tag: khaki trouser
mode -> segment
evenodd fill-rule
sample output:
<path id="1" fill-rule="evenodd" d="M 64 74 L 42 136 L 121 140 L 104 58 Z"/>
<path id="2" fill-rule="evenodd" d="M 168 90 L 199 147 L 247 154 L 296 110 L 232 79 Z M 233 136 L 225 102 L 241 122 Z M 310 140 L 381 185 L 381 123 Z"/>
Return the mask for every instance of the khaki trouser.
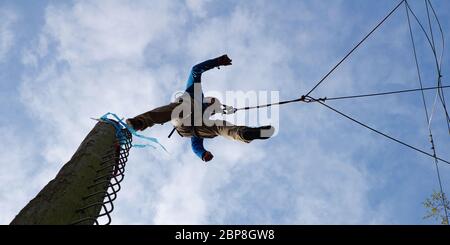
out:
<path id="1" fill-rule="evenodd" d="M 155 124 L 163 124 L 172 120 L 171 116 L 174 109 L 182 103 L 170 103 L 170 104 L 160 107 L 156 108 L 152 110 L 137 116 L 133 119 L 140 122 L 143 126 L 144 127 L 140 130 L 144 130 L 147 128 L 151 127 Z"/>
<path id="2" fill-rule="evenodd" d="M 178 123 L 175 126 L 179 134 L 184 137 L 188 137 L 197 136 L 201 138 L 213 138 L 217 136 L 222 136 L 230 139 L 236 140 L 247 143 L 251 141 L 243 139 L 242 135 L 246 126 L 237 126 L 230 123 L 226 121 L 220 120 L 208 120 L 208 124 L 206 125 L 192 127 L 190 126 L 177 125 Z M 160 107 L 137 116 L 133 119 L 140 121 L 144 125 L 142 130 L 151 127 L 155 124 L 163 124 L 170 121 L 174 122 L 174 118 L 172 118 L 172 111 L 182 103 L 172 103 L 167 105 Z M 190 120 L 190 116 L 188 118 L 183 120 Z"/>

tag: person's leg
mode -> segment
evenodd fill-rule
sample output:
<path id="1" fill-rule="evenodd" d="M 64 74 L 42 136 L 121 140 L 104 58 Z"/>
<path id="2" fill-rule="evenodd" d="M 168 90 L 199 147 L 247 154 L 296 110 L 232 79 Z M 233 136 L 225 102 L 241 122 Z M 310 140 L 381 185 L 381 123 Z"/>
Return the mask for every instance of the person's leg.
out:
<path id="1" fill-rule="evenodd" d="M 262 139 L 260 140 L 268 139 L 273 136 L 273 135 L 275 132 L 275 128 L 269 125 L 268 126 L 254 127 L 256 128 L 250 127 L 248 127 L 244 129 L 243 134 L 243 138 L 249 140 Z"/>
<path id="2" fill-rule="evenodd" d="M 217 135 L 219 135 L 229 139 L 240 141 L 245 143 L 249 143 L 253 140 L 251 139 L 246 139 L 244 136 L 245 131 L 249 128 L 246 126 L 238 126 L 227 123 L 227 125 L 214 127 L 217 132 Z"/>
<path id="3" fill-rule="evenodd" d="M 135 130 L 144 130 L 149 127 L 151 127 L 155 124 L 163 124 L 171 120 L 172 111 L 178 106 L 181 104 L 179 103 L 171 103 L 171 104 L 156 108 L 152 110 L 137 116 L 136 117 L 127 119 L 127 122 L 129 122 Z"/>
<path id="4" fill-rule="evenodd" d="M 210 138 L 217 136 L 222 136 L 226 138 L 243 142 L 249 143 L 253 140 L 258 139 L 267 139 L 271 137 L 274 132 L 274 128 L 270 126 L 258 127 L 256 128 L 244 126 L 237 126 L 230 123 L 226 121 L 219 120 L 215 120 L 213 126 L 207 126 L 197 127 L 196 131 L 199 137 Z"/>

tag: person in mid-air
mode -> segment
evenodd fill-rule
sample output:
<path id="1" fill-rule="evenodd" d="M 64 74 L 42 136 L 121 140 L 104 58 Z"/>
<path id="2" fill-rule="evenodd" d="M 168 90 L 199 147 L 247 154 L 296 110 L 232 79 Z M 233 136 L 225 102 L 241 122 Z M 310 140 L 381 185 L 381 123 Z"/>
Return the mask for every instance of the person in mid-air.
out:
<path id="1" fill-rule="evenodd" d="M 225 137 L 243 142 L 248 143 L 256 139 L 268 139 L 273 135 L 275 130 L 272 126 L 255 127 L 237 126 L 222 120 L 210 120 L 209 117 L 221 110 L 222 105 L 217 98 L 207 97 L 205 99 L 201 86 L 201 77 L 202 73 L 216 67 L 232 65 L 232 61 L 226 54 L 219 57 L 208 60 L 194 66 L 191 71 L 187 83 L 187 87 L 185 93 L 174 102 L 169 104 L 152 110 L 132 118 L 126 120 L 127 124 L 137 131 L 141 131 L 153 126 L 155 124 L 162 124 L 171 121 L 180 136 L 191 138 L 192 149 L 195 154 L 204 161 L 207 162 L 213 159 L 213 154 L 205 149 L 203 144 L 204 138 L 213 138 L 220 135 Z"/>

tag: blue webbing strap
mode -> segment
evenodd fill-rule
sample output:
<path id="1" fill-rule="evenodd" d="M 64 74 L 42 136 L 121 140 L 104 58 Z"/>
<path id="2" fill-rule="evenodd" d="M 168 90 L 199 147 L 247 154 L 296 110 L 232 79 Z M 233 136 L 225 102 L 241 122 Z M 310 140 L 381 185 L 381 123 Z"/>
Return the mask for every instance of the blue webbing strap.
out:
<path id="1" fill-rule="evenodd" d="M 122 119 L 119 118 L 116 114 L 109 112 L 108 112 L 100 118 L 100 119 L 113 125 L 116 129 L 116 135 L 121 141 L 122 137 L 124 137 L 121 132 L 122 128 L 123 127 L 127 129 L 131 134 L 135 136 L 146 140 L 156 144 L 160 146 L 164 151 L 168 152 L 165 147 L 161 144 L 159 142 L 156 138 L 150 137 L 145 136 L 137 133 L 133 128 L 124 123 Z M 155 149 L 156 149 L 156 147 L 152 145 L 148 144 L 133 144 L 132 146 L 136 148 L 140 148 L 151 147 Z M 113 116 L 118 122 L 119 123 L 115 123 L 108 118 L 109 115 Z"/>

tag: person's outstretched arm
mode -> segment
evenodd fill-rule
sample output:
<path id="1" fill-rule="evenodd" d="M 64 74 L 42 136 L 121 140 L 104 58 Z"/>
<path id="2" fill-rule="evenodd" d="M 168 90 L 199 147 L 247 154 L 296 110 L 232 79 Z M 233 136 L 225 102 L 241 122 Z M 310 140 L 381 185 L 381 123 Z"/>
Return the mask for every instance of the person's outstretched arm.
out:
<path id="1" fill-rule="evenodd" d="M 187 82 L 186 91 L 189 92 L 193 92 L 193 85 L 196 83 L 200 83 L 201 81 L 201 74 L 204 72 L 219 66 L 225 66 L 232 65 L 232 60 L 226 55 L 222 55 L 222 56 L 212 59 L 203 62 L 196 65 L 192 68 Z"/>
<path id="2" fill-rule="evenodd" d="M 200 158 L 204 161 L 207 162 L 211 160 L 212 160 L 213 156 L 210 151 L 205 150 L 203 143 L 204 140 L 205 139 L 194 136 L 191 139 L 191 144 L 193 152 Z"/>

